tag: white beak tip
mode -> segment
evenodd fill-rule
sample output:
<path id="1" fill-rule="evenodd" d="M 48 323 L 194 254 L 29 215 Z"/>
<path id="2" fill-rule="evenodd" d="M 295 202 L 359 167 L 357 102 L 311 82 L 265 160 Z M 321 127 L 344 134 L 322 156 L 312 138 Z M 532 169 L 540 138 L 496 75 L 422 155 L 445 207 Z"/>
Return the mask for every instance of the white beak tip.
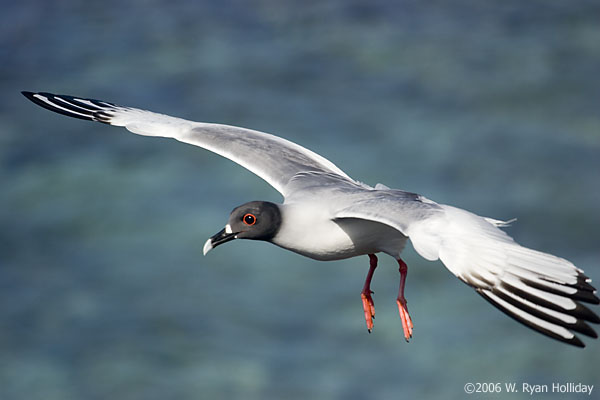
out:
<path id="1" fill-rule="evenodd" d="M 205 243 L 203 249 L 203 255 L 206 256 L 206 255 L 209 251 L 213 249 L 213 247 L 211 239 L 209 238 Z"/>

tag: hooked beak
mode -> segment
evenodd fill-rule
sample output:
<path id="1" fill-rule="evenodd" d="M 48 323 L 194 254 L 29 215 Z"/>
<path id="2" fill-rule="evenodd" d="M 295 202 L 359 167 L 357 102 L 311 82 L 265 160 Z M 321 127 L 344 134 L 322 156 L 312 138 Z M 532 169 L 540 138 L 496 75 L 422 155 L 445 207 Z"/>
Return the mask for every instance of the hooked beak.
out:
<path id="1" fill-rule="evenodd" d="M 219 245 L 235 239 L 237 234 L 238 233 L 233 233 L 231 228 L 229 224 L 227 224 L 224 229 L 223 229 L 216 234 L 209 238 L 204 245 L 203 250 L 203 254 L 205 255 L 211 250 Z"/>

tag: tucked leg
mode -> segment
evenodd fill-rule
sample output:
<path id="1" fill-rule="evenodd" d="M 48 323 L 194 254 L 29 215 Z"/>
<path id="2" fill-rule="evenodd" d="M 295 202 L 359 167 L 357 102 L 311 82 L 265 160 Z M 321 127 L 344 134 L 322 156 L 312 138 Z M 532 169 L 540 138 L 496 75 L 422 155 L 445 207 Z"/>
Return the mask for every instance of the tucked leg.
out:
<path id="1" fill-rule="evenodd" d="M 373 254 L 369 254 L 370 262 L 370 266 L 363 288 L 361 292 L 361 296 L 364 312 L 367 328 L 370 333 L 373 328 L 373 320 L 375 316 L 375 312 L 374 303 L 371 294 L 373 293 L 370 288 L 370 284 L 375 270 L 377 266 L 377 257 Z"/>
<path id="2" fill-rule="evenodd" d="M 400 282 L 399 291 L 397 299 L 397 303 L 402 323 L 405 338 L 407 343 L 412 336 L 413 328 L 413 324 L 408 311 L 407 306 L 407 302 L 404 296 L 404 292 L 405 284 L 407 273 L 407 265 L 402 259 L 398 259 L 399 268 L 400 274 Z"/>

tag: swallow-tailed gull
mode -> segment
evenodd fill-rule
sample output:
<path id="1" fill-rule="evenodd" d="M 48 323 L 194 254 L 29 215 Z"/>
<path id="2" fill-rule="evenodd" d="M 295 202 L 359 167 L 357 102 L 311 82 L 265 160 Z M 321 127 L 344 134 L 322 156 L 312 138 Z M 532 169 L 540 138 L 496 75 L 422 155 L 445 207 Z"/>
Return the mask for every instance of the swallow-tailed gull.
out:
<path id="1" fill-rule="evenodd" d="M 195 122 L 148 111 L 90 99 L 46 93 L 22 92 L 28 99 L 49 110 L 72 117 L 118 126 L 140 135 L 172 138 L 201 147 L 234 161 L 262 178 L 284 196 L 282 205 L 264 201 L 253 201 L 234 208 L 224 229 L 207 240 L 203 250 L 205 254 L 215 247 L 235 239 L 263 240 L 316 260 L 336 260 L 363 255 L 369 255 L 370 265 L 361 296 L 367 328 L 371 333 L 375 312 L 370 285 L 377 263 L 376 253 L 386 253 L 398 261 L 400 280 L 397 302 L 406 341 L 412 337 L 413 327 L 404 293 L 407 267 L 400 255 L 409 237 L 418 254 L 428 260 L 440 259 L 449 270 L 493 305 L 516 320 L 545 335 L 572 345 L 585 347 L 573 331 L 595 338 L 597 334 L 588 323 L 600 323 L 600 318 L 582 303 L 600 304 L 590 279 L 568 260 L 520 246 L 500 228 L 506 226 L 506 222 L 479 216 L 459 208 L 437 203 L 417 194 L 389 188 L 381 184 L 372 187 L 351 178 L 329 160 L 297 144 L 273 135 L 243 128 L 218 124 Z"/>

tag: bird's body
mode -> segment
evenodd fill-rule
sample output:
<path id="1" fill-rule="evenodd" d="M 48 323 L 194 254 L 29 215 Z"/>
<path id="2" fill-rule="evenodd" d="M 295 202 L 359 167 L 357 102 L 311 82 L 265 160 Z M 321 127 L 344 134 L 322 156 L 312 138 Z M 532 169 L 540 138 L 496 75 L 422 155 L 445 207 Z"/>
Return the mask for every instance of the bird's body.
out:
<path id="1" fill-rule="evenodd" d="M 600 304 L 590 280 L 582 271 L 567 260 L 520 246 L 501 229 L 505 222 L 479 216 L 461 209 L 437 203 L 420 195 L 390 188 L 380 184 L 373 187 L 352 179 L 330 161 L 315 153 L 280 137 L 252 130 L 224 125 L 195 122 L 101 101 L 42 93 L 22 92 L 25 96 L 40 106 L 68 116 L 120 126 L 140 135 L 169 137 L 204 148 L 230 159 L 263 178 L 284 196 L 284 203 L 255 202 L 247 203 L 233 210 L 225 228 L 207 241 L 204 247 L 204 253 L 221 244 L 234 239 L 264 240 L 307 257 L 324 261 L 369 255 L 370 267 L 361 295 L 367 326 L 371 331 L 375 312 L 369 285 L 378 261 L 375 253 L 385 253 L 395 258 L 399 264 L 400 284 L 397 301 L 406 340 L 412 336 L 413 325 L 408 313 L 404 291 L 407 267 L 399 256 L 409 238 L 416 251 L 427 260 L 441 260 L 450 271 L 500 310 L 529 327 L 555 339 L 580 347 L 585 346 L 573 331 L 595 338 L 597 333 L 587 323 L 600 323 L 600 318 L 582 303 Z"/>
<path id="2" fill-rule="evenodd" d="M 300 211 L 294 204 L 285 204 L 281 206 L 283 221 L 279 234 L 272 239 L 273 243 L 281 247 L 313 259 L 324 261 L 339 260 L 357 256 L 382 252 L 399 259 L 407 239 L 401 232 L 384 224 L 356 218 L 343 218 L 335 220 L 330 219 L 331 213 L 323 204 L 313 203 L 306 209 L 303 204 Z"/>

